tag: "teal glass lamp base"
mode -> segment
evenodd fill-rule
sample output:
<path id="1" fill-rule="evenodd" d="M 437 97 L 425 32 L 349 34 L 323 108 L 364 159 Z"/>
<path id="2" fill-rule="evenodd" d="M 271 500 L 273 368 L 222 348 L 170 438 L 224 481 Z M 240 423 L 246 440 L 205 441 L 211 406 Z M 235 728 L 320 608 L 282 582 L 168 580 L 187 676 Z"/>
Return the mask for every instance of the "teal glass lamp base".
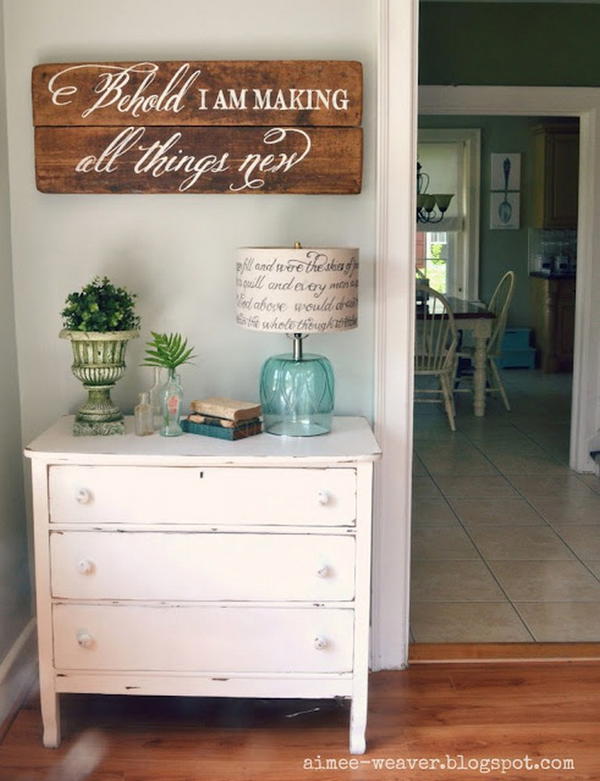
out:
<path id="1" fill-rule="evenodd" d="M 330 361 L 324 356 L 307 353 L 299 359 L 290 354 L 271 356 L 262 367 L 260 383 L 260 395 L 263 417 L 263 427 L 266 432 L 279 435 L 296 436 L 312 436 L 324 434 L 331 431 L 334 402 L 334 375 Z"/>

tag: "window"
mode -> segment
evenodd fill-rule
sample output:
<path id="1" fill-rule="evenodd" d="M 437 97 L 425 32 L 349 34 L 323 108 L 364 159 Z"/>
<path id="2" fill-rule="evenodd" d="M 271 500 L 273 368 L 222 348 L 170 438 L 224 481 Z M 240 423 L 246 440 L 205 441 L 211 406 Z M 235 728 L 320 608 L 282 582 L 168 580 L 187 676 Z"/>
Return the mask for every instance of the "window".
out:
<path id="1" fill-rule="evenodd" d="M 417 223 L 417 239 L 416 254 L 417 266 L 422 269 L 433 287 L 445 294 L 471 300 L 478 300 L 479 254 L 480 145 L 480 129 L 419 129 L 418 140 L 418 159 L 429 178 L 428 193 L 454 193 L 454 197 L 442 221 L 438 223 Z"/>

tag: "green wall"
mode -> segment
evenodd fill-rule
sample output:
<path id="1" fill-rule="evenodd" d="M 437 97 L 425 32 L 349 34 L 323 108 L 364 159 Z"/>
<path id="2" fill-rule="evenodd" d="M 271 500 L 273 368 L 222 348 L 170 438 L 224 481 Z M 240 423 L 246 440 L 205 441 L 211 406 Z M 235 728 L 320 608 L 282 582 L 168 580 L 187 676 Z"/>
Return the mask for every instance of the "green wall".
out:
<path id="1" fill-rule="evenodd" d="M 529 204 L 532 176 L 529 151 L 530 127 L 540 123 L 541 118 L 476 116 L 420 116 L 419 128 L 481 128 L 481 200 L 480 223 L 480 299 L 489 301 L 499 279 L 509 269 L 516 273 L 516 287 L 509 318 L 509 325 L 516 327 L 531 327 L 528 269 L 528 240 Z M 489 200 L 491 169 L 490 156 L 491 152 L 520 152 L 522 156 L 521 163 L 521 226 L 519 230 L 490 230 L 490 209 Z"/>
<path id="2" fill-rule="evenodd" d="M 583 3 L 431 2 L 420 2 L 419 79 L 420 84 L 457 85 L 566 86 L 600 86 L 600 4 Z M 516 326 L 530 326 L 527 275 L 527 228 L 514 231 L 489 231 L 489 185 L 491 152 L 522 152 L 521 225 L 527 225 L 531 174 L 528 150 L 529 127 L 540 122 L 542 118 L 502 117 L 428 117 L 419 117 L 420 127 L 478 127 L 482 129 L 482 155 L 480 265 L 480 296 L 487 301 L 501 274 L 510 267 L 517 273 L 517 285 L 509 324 Z"/>
<path id="3" fill-rule="evenodd" d="M 419 81 L 423 84 L 519 85 L 544 86 L 600 86 L 600 62 L 598 40 L 600 33 L 600 5 L 587 3 L 498 3 L 420 2 Z"/>

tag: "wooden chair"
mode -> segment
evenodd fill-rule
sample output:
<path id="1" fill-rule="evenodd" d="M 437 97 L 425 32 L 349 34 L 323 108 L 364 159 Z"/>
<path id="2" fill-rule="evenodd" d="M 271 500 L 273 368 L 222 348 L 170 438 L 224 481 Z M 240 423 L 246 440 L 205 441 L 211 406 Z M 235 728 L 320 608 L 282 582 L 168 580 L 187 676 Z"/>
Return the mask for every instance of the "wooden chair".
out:
<path id="1" fill-rule="evenodd" d="M 500 393 L 502 399 L 507 412 L 511 409 L 496 361 L 500 356 L 503 338 L 506 327 L 509 309 L 514 292 L 515 276 L 514 271 L 508 271 L 501 278 L 494 292 L 487 308 L 495 314 L 492 331 L 486 346 L 486 393 Z M 457 352 L 457 357 L 473 358 L 474 348 L 464 347 Z M 464 390 L 457 387 L 463 378 L 457 377 L 455 383 L 455 390 Z"/>
<path id="2" fill-rule="evenodd" d="M 458 338 L 453 314 L 449 304 L 442 294 L 417 282 L 417 290 L 424 294 L 427 303 L 417 307 L 415 335 L 415 348 L 414 369 L 415 377 L 430 377 L 438 380 L 439 388 L 415 388 L 415 402 L 444 403 L 445 409 L 451 430 L 455 431 L 455 412 L 453 396 L 453 386 Z M 434 395 L 438 398 L 429 398 Z"/>

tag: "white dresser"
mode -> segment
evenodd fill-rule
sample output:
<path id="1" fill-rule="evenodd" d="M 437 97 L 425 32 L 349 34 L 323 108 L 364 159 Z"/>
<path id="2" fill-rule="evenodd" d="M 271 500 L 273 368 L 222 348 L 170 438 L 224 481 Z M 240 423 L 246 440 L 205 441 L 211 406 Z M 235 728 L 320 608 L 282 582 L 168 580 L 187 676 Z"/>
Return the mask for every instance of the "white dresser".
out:
<path id="1" fill-rule="evenodd" d="M 300 698 L 351 697 L 350 752 L 364 753 L 367 704 L 370 588 L 372 472 L 380 450 L 365 419 L 337 417 L 330 435 L 294 439 L 264 434 L 233 443 L 190 434 L 176 438 L 134 437 L 130 418 L 125 436 L 72 437 L 72 417 L 65 417 L 26 447 L 32 468 L 41 701 L 45 746 L 56 747 L 60 741 L 59 693 L 68 692 L 127 694 Z"/>

